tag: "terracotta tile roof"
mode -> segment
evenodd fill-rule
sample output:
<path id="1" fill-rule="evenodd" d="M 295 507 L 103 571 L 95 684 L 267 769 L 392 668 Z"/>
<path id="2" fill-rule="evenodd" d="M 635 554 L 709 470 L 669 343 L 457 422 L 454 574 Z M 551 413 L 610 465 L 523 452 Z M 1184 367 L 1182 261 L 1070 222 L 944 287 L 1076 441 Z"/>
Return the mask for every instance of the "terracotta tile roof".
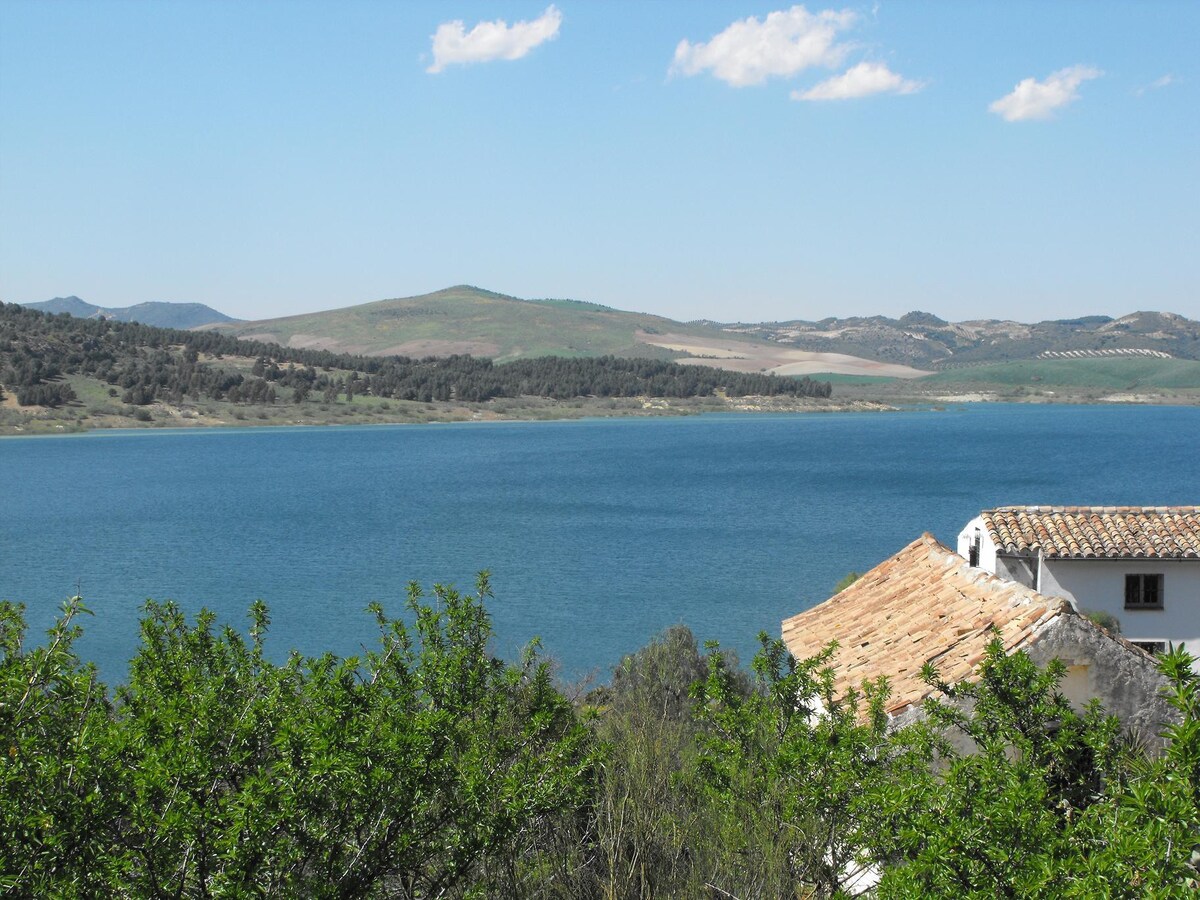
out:
<path id="1" fill-rule="evenodd" d="M 1092 507 L 1012 506 L 983 511 L 982 516 L 990 537 L 999 552 L 1011 554 L 1036 554 L 1039 550 L 1048 558 L 1200 558 L 1200 506 L 1162 507 Z"/>
<path id="2" fill-rule="evenodd" d="M 927 533 L 824 603 L 783 621 L 782 637 L 790 652 L 799 659 L 814 656 L 835 638 L 839 644 L 832 661 L 837 694 L 885 674 L 892 688 L 887 710 L 893 714 L 921 701 L 932 692 L 920 677 L 924 663 L 933 662 L 944 681 L 954 684 L 971 676 L 982 659 L 994 624 L 1008 653 L 1027 645 L 1041 627 L 1061 614 L 1072 614 L 1066 600 L 1042 596 L 1033 590 L 969 566 L 968 562 Z"/>

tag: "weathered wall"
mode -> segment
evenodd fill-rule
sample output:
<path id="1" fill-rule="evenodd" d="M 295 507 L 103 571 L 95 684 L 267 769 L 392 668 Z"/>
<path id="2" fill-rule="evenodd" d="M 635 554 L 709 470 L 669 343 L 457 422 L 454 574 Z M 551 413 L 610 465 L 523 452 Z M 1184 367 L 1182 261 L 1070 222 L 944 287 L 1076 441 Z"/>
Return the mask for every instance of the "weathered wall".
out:
<path id="1" fill-rule="evenodd" d="M 1055 617 L 1038 632 L 1035 640 L 1023 648 L 1033 661 L 1043 667 L 1056 657 L 1068 667 L 1068 674 L 1060 683 L 1059 688 L 1078 710 L 1095 697 L 1108 712 L 1117 716 L 1126 730 L 1144 740 L 1147 746 L 1157 751 L 1164 745 L 1161 735 L 1167 725 L 1177 720 L 1177 713 L 1162 696 L 1168 682 L 1159 672 L 1154 658 L 1106 632 L 1079 616 L 1067 612 Z M 893 717 L 892 727 L 901 727 L 923 718 L 923 709 L 919 705 L 906 708 Z M 975 746 L 965 735 L 947 735 L 958 752 L 971 753 Z"/>
<path id="2" fill-rule="evenodd" d="M 1031 659 L 1044 667 L 1052 658 L 1060 658 L 1068 667 L 1068 678 L 1059 684 L 1065 695 L 1079 706 L 1092 698 L 1098 698 L 1106 710 L 1119 717 L 1125 728 L 1140 736 L 1158 740 L 1164 727 L 1176 719 L 1176 713 L 1162 696 L 1168 681 L 1159 672 L 1153 657 L 1108 634 L 1080 616 L 1065 613 L 1056 617 L 1044 626 L 1026 650 Z"/>
<path id="3" fill-rule="evenodd" d="M 990 571 L 999 577 L 1016 582 L 1030 588 L 1037 589 L 1038 569 L 1038 560 L 1034 558 L 997 555 L 995 559 L 994 568 Z"/>

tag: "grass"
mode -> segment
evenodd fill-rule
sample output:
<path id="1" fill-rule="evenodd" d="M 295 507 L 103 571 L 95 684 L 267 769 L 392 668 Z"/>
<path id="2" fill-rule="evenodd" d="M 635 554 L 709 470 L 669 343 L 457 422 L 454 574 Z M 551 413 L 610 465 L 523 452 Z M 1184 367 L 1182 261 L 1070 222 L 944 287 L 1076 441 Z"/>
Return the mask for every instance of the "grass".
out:
<path id="1" fill-rule="evenodd" d="M 924 387 L 1026 386 L 1043 389 L 1061 387 L 1115 391 L 1177 390 L 1200 389 L 1200 361 L 1189 360 L 1142 358 L 1120 359 L 1086 358 L 1066 360 L 1057 359 L 1016 361 L 954 369 L 921 379 L 917 382 Z"/>
<path id="2" fill-rule="evenodd" d="M 237 336 L 269 333 L 285 345 L 297 335 L 317 335 L 347 352 L 374 354 L 419 340 L 461 344 L 474 355 L 491 357 L 499 361 L 550 355 L 569 356 L 629 355 L 670 357 L 670 352 L 637 342 L 635 332 L 639 330 L 707 335 L 728 340 L 730 335 L 712 329 L 689 326 L 656 316 L 615 310 L 593 304 L 564 301 L 525 301 L 462 285 L 414 298 L 387 300 L 336 310 L 258 322 L 222 326 L 221 331 Z"/>
<path id="3" fill-rule="evenodd" d="M 68 376 L 66 379 L 71 386 L 80 402 L 87 406 L 104 405 L 108 404 L 120 405 L 120 389 L 116 388 L 116 396 L 108 394 L 111 386 L 96 379 L 79 376 Z"/>
<path id="4" fill-rule="evenodd" d="M 835 384 L 863 385 L 891 383 L 898 379 L 888 376 L 858 375 L 834 373 L 815 373 L 808 376 L 812 381 L 828 382 Z"/>

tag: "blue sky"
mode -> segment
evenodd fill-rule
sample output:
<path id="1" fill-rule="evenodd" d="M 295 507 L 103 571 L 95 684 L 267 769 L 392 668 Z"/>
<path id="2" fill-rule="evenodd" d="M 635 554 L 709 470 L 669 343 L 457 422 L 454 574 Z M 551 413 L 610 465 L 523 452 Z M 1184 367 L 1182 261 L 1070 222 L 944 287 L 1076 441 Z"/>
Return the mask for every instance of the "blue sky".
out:
<path id="1" fill-rule="evenodd" d="M 25 302 L 71 293 L 109 307 L 154 300 L 203 302 L 236 317 L 257 318 L 337 307 L 468 283 L 523 297 L 568 297 L 680 318 L 754 321 L 930 311 L 952 320 L 987 317 L 1032 320 L 1155 309 L 1200 316 L 1200 3 L 912 3 L 836 6 L 730 2 L 282 2 L 7 2 L 0 4 L 0 300 Z"/>

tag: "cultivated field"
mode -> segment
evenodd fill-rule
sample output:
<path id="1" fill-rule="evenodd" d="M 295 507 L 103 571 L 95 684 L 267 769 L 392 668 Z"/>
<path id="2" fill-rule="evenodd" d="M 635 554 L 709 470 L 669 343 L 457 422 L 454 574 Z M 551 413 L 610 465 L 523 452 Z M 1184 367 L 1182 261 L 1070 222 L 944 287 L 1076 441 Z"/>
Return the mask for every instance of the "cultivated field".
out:
<path id="1" fill-rule="evenodd" d="M 908 379 L 924 377 L 932 373 L 903 365 L 879 362 L 845 354 L 817 352 L 791 349 L 784 345 L 758 341 L 753 342 L 676 333 L 654 334 L 638 332 L 637 337 L 639 341 L 684 355 L 675 360 L 681 363 L 708 365 L 736 371 L 767 372 L 783 376 L 798 376 L 831 373 L 842 375 Z"/>

